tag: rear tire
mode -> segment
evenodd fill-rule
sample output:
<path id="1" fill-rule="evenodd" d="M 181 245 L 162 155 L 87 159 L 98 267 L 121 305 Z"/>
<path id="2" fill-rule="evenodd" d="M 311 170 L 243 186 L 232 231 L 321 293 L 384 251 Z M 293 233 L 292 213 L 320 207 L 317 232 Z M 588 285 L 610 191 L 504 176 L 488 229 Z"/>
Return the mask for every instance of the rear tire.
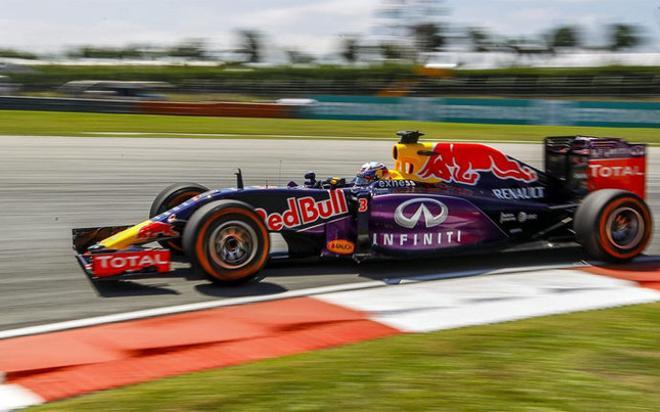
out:
<path id="1" fill-rule="evenodd" d="M 156 197 L 152 203 L 149 213 L 149 218 L 152 218 L 183 203 L 187 200 L 209 190 L 205 186 L 194 183 L 175 183 L 162 190 Z M 160 245 L 170 250 L 176 254 L 183 254 L 183 247 L 180 239 L 174 239 L 159 241 Z"/>
<path id="2" fill-rule="evenodd" d="M 576 234 L 576 239 L 590 256 L 597 259 L 614 262 L 624 262 L 632 259 L 642 253 L 651 239 L 653 221 L 649 208 L 643 200 L 631 192 L 615 189 L 603 189 L 589 194 L 579 206 L 574 218 L 574 227 Z"/>
<path id="3" fill-rule="evenodd" d="M 270 241 L 268 232 L 260 216 L 247 204 L 239 201 L 229 200 L 219 200 L 205 205 L 193 213 L 184 230 L 182 242 L 186 254 L 190 259 L 195 269 L 204 273 L 209 279 L 218 284 L 231 285 L 243 283 L 254 278 L 265 265 L 268 259 L 270 248 Z"/>

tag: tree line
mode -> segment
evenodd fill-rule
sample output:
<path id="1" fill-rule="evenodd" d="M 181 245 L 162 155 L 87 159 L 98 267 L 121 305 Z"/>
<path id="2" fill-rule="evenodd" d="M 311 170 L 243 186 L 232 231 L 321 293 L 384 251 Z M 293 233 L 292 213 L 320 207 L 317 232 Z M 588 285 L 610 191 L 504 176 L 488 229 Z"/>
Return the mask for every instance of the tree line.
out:
<path id="1" fill-rule="evenodd" d="M 588 46 L 579 27 L 575 26 L 562 26 L 554 28 L 536 38 L 517 37 L 506 38 L 492 34 L 485 29 L 470 27 L 459 32 L 446 30 L 440 24 L 430 23 L 419 23 L 408 28 L 406 41 L 383 41 L 377 44 L 365 40 L 359 35 L 342 35 L 337 54 L 343 60 L 350 63 L 359 61 L 362 54 L 379 55 L 385 59 L 409 59 L 414 60 L 422 53 L 442 51 L 451 44 L 460 44 L 470 51 L 477 52 L 509 51 L 517 53 L 557 53 L 567 49 L 583 49 L 616 52 L 630 50 L 642 45 L 644 41 L 641 31 L 638 27 L 628 24 L 614 24 L 606 28 L 606 38 L 601 46 Z M 213 60 L 217 58 L 203 39 L 191 39 L 170 47 L 141 46 L 115 47 L 102 47 L 86 46 L 70 51 L 67 55 L 72 58 L 153 59 L 167 57 L 203 60 Z M 263 62 L 265 53 L 265 35 L 255 30 L 240 30 L 238 34 L 238 42 L 232 52 L 236 53 L 237 59 L 250 63 Z M 291 63 L 312 63 L 316 57 L 299 50 L 285 48 L 284 52 Z M 10 50 L 0 50 L 0 57 L 20 57 L 37 58 L 33 55 Z"/>
<path id="2" fill-rule="evenodd" d="M 382 0 L 382 5 L 377 11 L 377 28 L 382 36 L 341 35 L 335 57 L 349 63 L 383 60 L 404 60 L 408 62 L 420 62 L 425 54 L 459 48 L 476 52 L 511 52 L 519 54 L 544 53 L 560 53 L 568 49 L 596 50 L 618 52 L 634 49 L 645 42 L 642 29 L 635 25 L 619 23 L 605 27 L 604 34 L 597 45 L 589 44 L 586 40 L 582 28 L 574 25 L 561 25 L 533 37 L 501 36 L 479 27 L 455 27 L 447 22 L 447 11 L 443 0 Z M 237 30 L 237 40 L 230 50 L 214 51 L 204 39 L 188 39 L 172 46 L 156 46 L 147 44 L 118 47 L 83 46 L 67 51 L 66 56 L 73 59 L 87 58 L 108 59 L 139 59 L 143 60 L 169 58 L 189 60 L 227 61 L 239 63 L 262 63 L 269 51 L 269 40 L 264 33 L 252 29 Z M 290 63 L 297 64 L 314 63 L 318 57 L 295 48 L 284 48 L 284 54 Z M 32 59 L 40 58 L 35 54 L 13 49 L 0 49 L 0 57 Z"/>

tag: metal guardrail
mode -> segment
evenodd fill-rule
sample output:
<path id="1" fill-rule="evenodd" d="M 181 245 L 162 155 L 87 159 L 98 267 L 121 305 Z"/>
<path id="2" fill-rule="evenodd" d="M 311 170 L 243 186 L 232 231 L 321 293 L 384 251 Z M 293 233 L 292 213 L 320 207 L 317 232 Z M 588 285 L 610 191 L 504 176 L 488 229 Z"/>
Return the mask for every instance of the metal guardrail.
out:
<path id="1" fill-rule="evenodd" d="M 91 99 L 53 98 L 1 96 L 0 96 L 0 109 L 7 110 L 28 110 L 61 111 L 91 112 L 106 113 L 139 113 L 137 106 L 135 101 L 118 101 Z"/>
<path id="2" fill-rule="evenodd" d="M 320 119 L 367 120 L 410 120 L 437 121 L 457 123 L 502 124 L 598 126 L 609 127 L 633 127 L 660 128 L 660 102 L 604 101 L 582 101 L 535 99 L 497 99 L 401 97 L 346 96 L 314 96 L 317 103 L 306 106 L 301 110 L 304 117 Z"/>

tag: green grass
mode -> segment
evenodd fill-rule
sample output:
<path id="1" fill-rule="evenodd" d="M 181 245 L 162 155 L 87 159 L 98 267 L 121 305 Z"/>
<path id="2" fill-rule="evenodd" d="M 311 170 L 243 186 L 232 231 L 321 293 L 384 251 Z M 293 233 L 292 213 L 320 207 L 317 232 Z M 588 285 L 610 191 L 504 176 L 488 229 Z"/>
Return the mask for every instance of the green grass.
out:
<path id="1" fill-rule="evenodd" d="M 172 133 L 187 133 L 192 134 L 207 133 L 236 134 L 236 137 L 259 137 L 265 135 L 288 135 L 350 137 L 395 139 L 394 132 L 404 129 L 418 129 L 424 131 L 428 138 L 539 141 L 545 136 L 556 135 L 586 134 L 600 136 L 617 136 L 640 142 L 660 143 L 660 129 L 547 126 L 493 125 L 403 121 L 353 121 L 329 120 L 239 118 L 108 114 L 61 112 L 18 111 L 0 110 L 0 135 L 35 135 L 90 136 L 86 133 L 121 132 L 156 133 L 162 137 L 172 136 Z"/>
<path id="2" fill-rule="evenodd" d="M 402 411 L 438 410 L 455 411 L 657 411 L 660 401 L 660 303 L 534 319 L 510 323 L 476 327 L 419 335 L 405 335 L 234 367 L 191 374 L 95 394 L 38 408 L 39 411 L 57 410 L 94 411 L 107 410 L 200 411 L 213 410 L 278 411 L 283 410 L 302 411 L 317 410 Z"/>

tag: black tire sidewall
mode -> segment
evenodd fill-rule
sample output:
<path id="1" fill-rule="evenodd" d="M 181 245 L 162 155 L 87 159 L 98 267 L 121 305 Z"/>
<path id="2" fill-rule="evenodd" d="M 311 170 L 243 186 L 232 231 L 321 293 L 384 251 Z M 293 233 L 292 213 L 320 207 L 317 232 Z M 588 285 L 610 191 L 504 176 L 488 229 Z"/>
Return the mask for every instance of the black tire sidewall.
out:
<path id="1" fill-rule="evenodd" d="M 170 207 L 165 207 L 171 199 L 175 198 L 181 194 L 189 191 L 192 192 L 196 192 L 197 194 L 205 192 L 209 190 L 207 187 L 194 183 L 175 183 L 165 188 L 156 196 L 151 205 L 149 213 L 149 218 L 153 218 L 170 209 Z"/>
<path id="2" fill-rule="evenodd" d="M 623 190 L 613 189 L 603 189 L 589 194 L 579 206 L 574 218 L 574 227 L 576 234 L 576 239 L 584 248 L 589 255 L 597 259 L 614 262 L 624 262 L 632 259 L 644 250 L 650 240 L 653 225 L 652 216 L 648 207 L 644 201 L 634 193 Z M 620 248 L 608 241 L 601 238 L 601 225 L 607 206 L 622 199 L 630 199 L 627 203 L 621 204 L 637 210 L 644 220 L 645 232 L 638 245 L 644 245 L 636 255 L 624 257 L 615 256 L 603 248 L 602 242 L 606 242 L 617 253 L 624 254 L 629 251 Z M 632 249 L 638 249 L 638 246 Z"/>
<path id="3" fill-rule="evenodd" d="M 227 285 L 234 285 L 244 283 L 255 278 L 262 267 L 257 267 L 253 273 L 238 279 L 229 279 L 235 273 L 253 264 L 262 258 L 263 254 L 268 252 L 269 242 L 264 237 L 262 232 L 265 228 L 258 214 L 246 203 L 233 200 L 219 200 L 205 205 L 193 213 L 186 226 L 182 238 L 182 244 L 186 255 L 190 260 L 196 271 L 204 272 L 208 279 L 218 284 Z M 222 222 L 236 220 L 247 223 L 254 231 L 256 235 L 257 250 L 254 257 L 239 269 L 228 269 L 221 267 L 214 262 L 209 253 L 208 248 L 209 236 Z M 203 249 L 204 257 L 217 273 L 226 275 L 228 279 L 223 279 L 206 272 L 200 262 L 200 258 L 197 254 L 196 245 L 200 236 L 204 236 L 203 243 Z M 230 213 L 214 218 L 217 213 L 230 208 L 239 208 L 244 210 L 250 217 L 243 214 L 236 214 Z M 209 224 L 203 234 L 199 233 L 203 226 L 209 219 L 214 219 Z M 266 229 L 266 236 L 269 234 Z"/>
<path id="4" fill-rule="evenodd" d="M 149 213 L 149 219 L 154 217 L 178 205 L 168 205 L 169 202 L 182 194 L 188 192 L 193 192 L 197 194 L 203 193 L 209 190 L 207 187 L 194 183 L 175 183 L 162 190 L 156 197 L 152 203 Z M 176 254 L 182 254 L 183 250 L 183 247 L 180 239 L 173 239 L 169 240 L 157 241 L 163 247 L 169 249 Z"/>

